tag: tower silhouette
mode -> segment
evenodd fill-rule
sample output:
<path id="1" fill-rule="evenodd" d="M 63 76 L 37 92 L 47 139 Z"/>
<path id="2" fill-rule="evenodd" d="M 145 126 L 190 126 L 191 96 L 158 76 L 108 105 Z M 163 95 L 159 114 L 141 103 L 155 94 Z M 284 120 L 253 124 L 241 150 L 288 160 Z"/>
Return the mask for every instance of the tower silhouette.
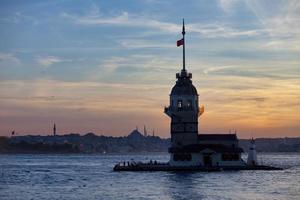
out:
<path id="1" fill-rule="evenodd" d="M 170 104 L 167 108 L 166 106 L 164 111 L 171 119 L 171 147 L 179 147 L 191 144 L 196 144 L 198 135 L 198 118 L 201 114 L 199 106 L 198 98 L 198 94 L 196 89 L 192 83 L 192 74 L 187 72 L 185 65 L 185 26 L 183 20 L 182 35 L 182 39 L 177 42 L 177 46 L 183 46 L 183 66 L 181 72 L 176 74 L 177 81 L 174 87 L 172 88 L 170 96 Z"/>

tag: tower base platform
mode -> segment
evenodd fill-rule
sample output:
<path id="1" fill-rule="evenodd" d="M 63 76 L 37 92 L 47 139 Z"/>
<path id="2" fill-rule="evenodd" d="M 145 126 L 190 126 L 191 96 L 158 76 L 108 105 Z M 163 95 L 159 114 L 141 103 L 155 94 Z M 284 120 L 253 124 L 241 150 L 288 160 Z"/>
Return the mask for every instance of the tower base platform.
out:
<path id="1" fill-rule="evenodd" d="M 245 166 L 221 166 L 223 167 L 211 166 L 172 166 L 167 163 L 159 163 L 155 164 L 151 163 L 129 163 L 128 165 L 124 165 L 116 164 L 113 169 L 115 171 L 191 171 L 206 172 L 227 171 L 249 170 L 264 170 L 268 171 L 273 170 L 283 170 L 283 168 L 276 167 L 263 165 Z"/>

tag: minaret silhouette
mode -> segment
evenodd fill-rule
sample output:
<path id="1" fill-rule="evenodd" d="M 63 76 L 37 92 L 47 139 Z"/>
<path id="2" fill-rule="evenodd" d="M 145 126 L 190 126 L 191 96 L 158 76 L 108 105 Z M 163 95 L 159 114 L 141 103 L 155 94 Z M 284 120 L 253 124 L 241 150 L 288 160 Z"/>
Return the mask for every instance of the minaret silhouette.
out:
<path id="1" fill-rule="evenodd" d="M 147 132 L 145 124 L 144 127 L 144 136 L 147 137 Z"/>
<path id="2" fill-rule="evenodd" d="M 54 122 L 53 131 L 53 135 L 56 136 L 56 124 Z"/>

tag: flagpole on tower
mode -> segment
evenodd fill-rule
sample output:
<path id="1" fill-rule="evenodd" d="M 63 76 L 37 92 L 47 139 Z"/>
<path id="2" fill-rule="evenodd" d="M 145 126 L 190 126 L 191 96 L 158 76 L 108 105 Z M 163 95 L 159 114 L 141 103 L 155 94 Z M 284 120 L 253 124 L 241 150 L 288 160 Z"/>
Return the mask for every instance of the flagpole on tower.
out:
<path id="1" fill-rule="evenodd" d="M 185 29 L 184 18 L 183 21 L 182 33 L 183 37 L 183 71 L 185 71 Z"/>

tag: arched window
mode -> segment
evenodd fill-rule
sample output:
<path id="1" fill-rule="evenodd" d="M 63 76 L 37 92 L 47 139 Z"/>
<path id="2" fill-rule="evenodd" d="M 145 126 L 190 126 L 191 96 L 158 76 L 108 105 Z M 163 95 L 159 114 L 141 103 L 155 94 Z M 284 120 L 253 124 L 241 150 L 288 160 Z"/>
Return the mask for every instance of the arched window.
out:
<path id="1" fill-rule="evenodd" d="M 183 106 L 182 104 L 182 100 L 178 100 L 177 105 L 177 106 L 180 110 Z"/>

